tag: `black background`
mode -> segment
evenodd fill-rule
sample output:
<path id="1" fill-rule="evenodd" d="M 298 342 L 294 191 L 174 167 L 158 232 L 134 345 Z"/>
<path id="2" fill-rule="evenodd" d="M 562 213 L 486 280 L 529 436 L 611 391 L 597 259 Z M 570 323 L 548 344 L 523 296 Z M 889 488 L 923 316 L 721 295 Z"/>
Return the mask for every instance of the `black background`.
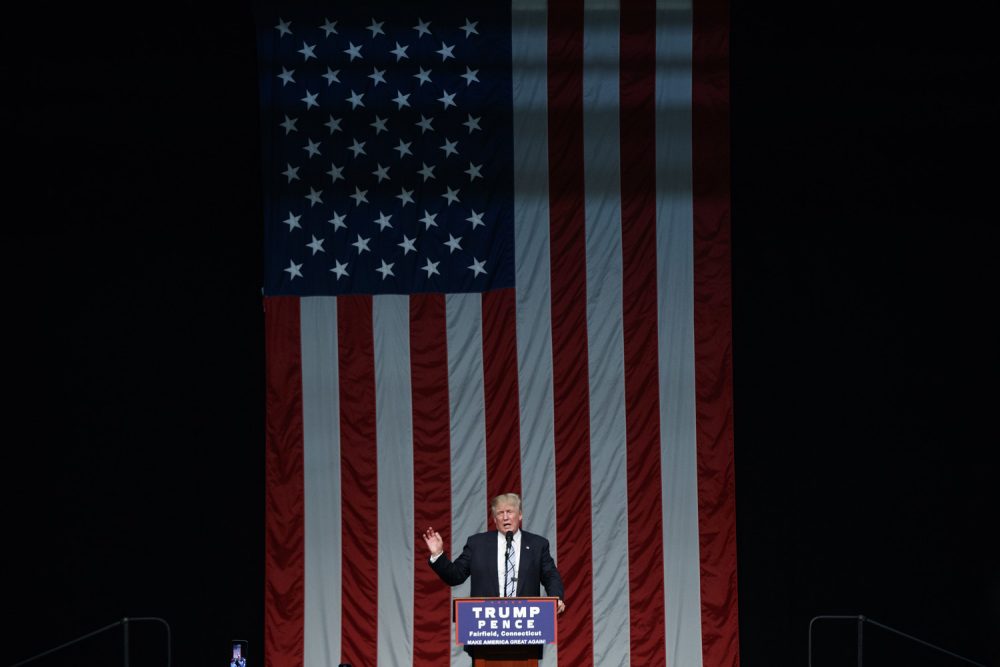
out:
<path id="1" fill-rule="evenodd" d="M 788 5 L 734 5 L 732 13 L 732 164 L 735 402 L 741 658 L 744 665 L 806 665 L 808 619 L 823 613 L 863 614 L 985 663 L 997 664 L 999 561 L 990 549 L 996 530 L 996 253 L 995 78 L 998 64 L 985 4 L 923 12 L 910 7 Z M 6 372 L 4 471 L 7 635 L 2 652 L 6 665 L 125 616 L 162 616 L 173 626 L 175 665 L 221 666 L 231 637 L 248 638 L 252 663 L 263 655 L 263 349 L 261 295 L 262 234 L 253 17 L 241 4 L 176 2 L 167 8 L 20 8 L 3 19 L 4 237 Z"/>

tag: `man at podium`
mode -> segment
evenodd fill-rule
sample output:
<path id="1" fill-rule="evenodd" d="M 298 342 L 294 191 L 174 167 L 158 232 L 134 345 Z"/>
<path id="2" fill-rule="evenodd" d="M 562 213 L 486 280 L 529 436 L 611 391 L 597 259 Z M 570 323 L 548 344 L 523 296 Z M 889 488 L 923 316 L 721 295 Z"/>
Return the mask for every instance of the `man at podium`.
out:
<path id="1" fill-rule="evenodd" d="M 543 585 L 548 596 L 559 598 L 558 613 L 565 610 L 563 583 L 550 553 L 548 539 L 520 529 L 522 514 L 520 497 L 512 492 L 493 497 L 489 507 L 496 530 L 469 536 L 461 555 L 452 562 L 444 552 L 443 539 L 433 527 L 428 527 L 422 536 L 429 550 L 431 567 L 446 584 L 456 586 L 472 576 L 470 595 L 474 597 L 517 597 L 540 596 Z"/>
<path id="2" fill-rule="evenodd" d="M 461 555 L 453 561 L 444 552 L 443 539 L 433 527 L 429 527 L 422 533 L 430 555 L 430 565 L 440 578 L 450 586 L 460 585 L 471 576 L 470 597 L 536 597 L 541 595 L 541 586 L 544 586 L 547 596 L 559 598 L 556 609 L 560 614 L 565 610 L 563 582 L 550 552 L 548 540 L 542 536 L 520 530 L 522 515 L 521 497 L 513 492 L 495 496 L 490 503 L 490 513 L 496 530 L 473 535 L 468 538 Z"/>

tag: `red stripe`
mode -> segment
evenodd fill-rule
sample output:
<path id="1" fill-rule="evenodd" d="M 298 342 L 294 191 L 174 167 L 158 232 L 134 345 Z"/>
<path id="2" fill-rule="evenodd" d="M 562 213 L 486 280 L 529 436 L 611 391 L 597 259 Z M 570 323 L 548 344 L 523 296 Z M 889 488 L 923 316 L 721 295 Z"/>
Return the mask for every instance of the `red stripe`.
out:
<path id="1" fill-rule="evenodd" d="M 699 509 L 703 656 L 704 665 L 739 665 L 735 496 L 733 440 L 731 273 L 730 233 L 729 38 L 729 5 L 727 0 L 699 0 L 694 6 L 693 49 L 692 136 L 694 227 L 694 317 Z"/>
<path id="2" fill-rule="evenodd" d="M 273 667 L 301 667 L 304 661 L 304 500 L 302 386 L 300 346 L 299 300 L 292 297 L 267 297 L 265 303 L 266 424 L 265 609 L 265 633 L 264 662 Z"/>
<path id="3" fill-rule="evenodd" d="M 484 398 L 487 471 L 487 496 L 491 498 L 501 493 L 511 492 L 521 494 L 519 405 L 517 365 L 515 293 L 513 289 L 503 289 L 484 293 L 482 297 Z"/>
<path id="4" fill-rule="evenodd" d="M 418 533 L 428 526 L 433 526 L 440 531 L 445 540 L 445 549 L 450 553 L 451 482 L 450 477 L 450 430 L 445 299 L 440 293 L 410 296 L 410 345 L 413 429 L 414 516 Z M 418 667 L 448 664 L 450 653 L 450 591 L 429 567 L 422 539 L 416 537 L 414 596 L 419 605 L 419 612 L 414 615 L 413 642 L 413 666 Z"/>
<path id="5" fill-rule="evenodd" d="M 372 565 L 378 542 L 377 527 L 378 506 L 377 500 L 376 417 L 372 299 L 368 296 L 340 296 L 338 300 L 339 381 L 341 387 L 349 388 L 339 392 L 340 400 L 342 542 L 342 660 L 357 667 L 366 666 L 375 667 L 377 655 L 377 609 L 378 601 L 377 568 Z"/>
<path id="6" fill-rule="evenodd" d="M 621 5 L 620 25 L 620 123 L 623 291 L 622 299 L 627 447 L 628 526 L 631 665 L 665 665 L 664 586 L 663 569 L 657 313 L 656 221 L 655 200 L 655 108 L 655 3 L 651 0 L 632 0 Z"/>
<path id="7" fill-rule="evenodd" d="M 578 666 L 593 664 L 592 601 L 590 432 L 586 302 L 586 273 L 583 150 L 583 2 L 559 0 L 548 5 L 548 96 L 551 302 L 553 373 L 553 392 L 558 562 L 566 590 L 567 610 L 560 621 L 559 663 Z"/>

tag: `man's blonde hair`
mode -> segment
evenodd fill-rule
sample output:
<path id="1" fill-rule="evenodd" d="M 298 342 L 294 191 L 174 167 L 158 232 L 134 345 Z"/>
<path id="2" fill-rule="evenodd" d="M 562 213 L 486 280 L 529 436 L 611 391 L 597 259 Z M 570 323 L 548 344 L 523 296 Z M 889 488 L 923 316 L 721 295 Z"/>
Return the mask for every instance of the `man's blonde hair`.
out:
<path id="1" fill-rule="evenodd" d="M 505 503 L 514 505 L 519 513 L 522 513 L 522 505 L 520 495 L 513 493 L 505 493 L 496 496 L 492 499 L 490 505 L 491 515 L 496 515 L 496 509 L 501 503 Z"/>

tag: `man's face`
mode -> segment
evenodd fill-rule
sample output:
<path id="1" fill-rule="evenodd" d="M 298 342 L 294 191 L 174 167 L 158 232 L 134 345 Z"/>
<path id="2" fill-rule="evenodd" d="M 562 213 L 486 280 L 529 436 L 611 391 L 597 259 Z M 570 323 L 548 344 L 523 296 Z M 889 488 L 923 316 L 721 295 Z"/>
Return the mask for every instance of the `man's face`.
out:
<path id="1" fill-rule="evenodd" d="M 516 532 L 519 528 L 522 517 L 521 513 L 513 503 L 500 502 L 495 508 L 493 517 L 497 530 L 502 533 L 506 533 L 512 531 Z"/>

